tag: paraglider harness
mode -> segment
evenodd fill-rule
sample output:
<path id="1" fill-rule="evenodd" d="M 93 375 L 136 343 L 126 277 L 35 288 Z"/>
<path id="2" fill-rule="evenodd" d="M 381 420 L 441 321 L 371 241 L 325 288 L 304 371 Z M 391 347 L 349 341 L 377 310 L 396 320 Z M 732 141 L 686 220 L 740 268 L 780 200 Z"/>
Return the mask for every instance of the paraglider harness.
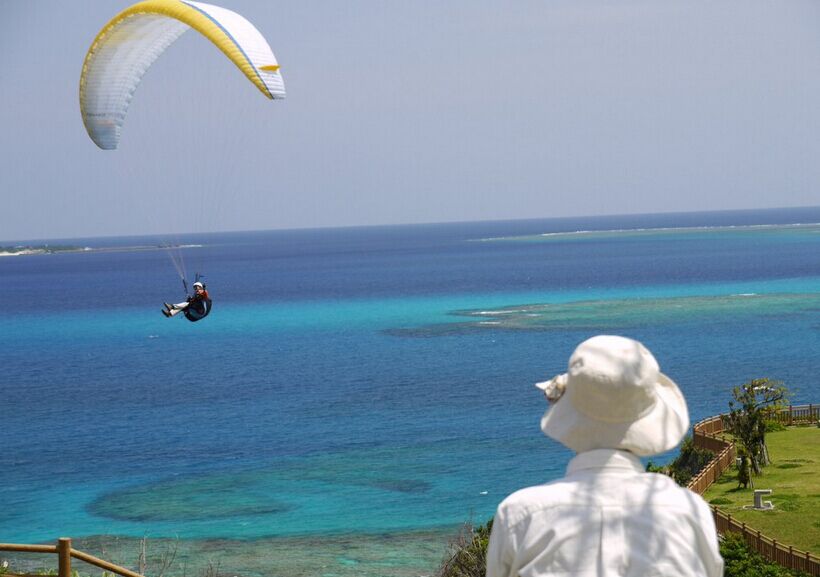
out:
<path id="1" fill-rule="evenodd" d="M 191 322 L 196 322 L 204 318 L 210 313 L 212 306 L 212 302 L 208 295 L 206 285 L 203 284 L 204 295 L 201 296 L 198 294 L 189 295 L 189 290 L 184 276 L 182 280 L 189 305 L 182 311 L 187 320 Z M 202 278 L 198 272 L 195 277 L 195 282 L 201 282 Z"/>

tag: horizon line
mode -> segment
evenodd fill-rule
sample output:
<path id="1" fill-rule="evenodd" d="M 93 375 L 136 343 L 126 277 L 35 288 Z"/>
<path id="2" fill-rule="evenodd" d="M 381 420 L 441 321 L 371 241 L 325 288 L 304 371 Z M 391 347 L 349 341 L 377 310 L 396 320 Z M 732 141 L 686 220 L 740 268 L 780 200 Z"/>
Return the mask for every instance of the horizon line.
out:
<path id="1" fill-rule="evenodd" d="M 554 222 L 564 220 L 617 218 L 709 214 L 768 212 L 795 210 L 820 210 L 820 205 L 777 207 L 673 211 L 626 213 L 608 213 L 593 215 L 575 215 L 523 218 L 431 221 L 403 223 L 360 224 L 332 226 L 304 226 L 261 229 L 227 229 L 219 230 L 153 233 L 106 234 L 87 236 L 77 236 L 0 240 L 0 245 L 8 243 L 30 243 L 36 241 L 55 241 L 136 238 L 203 235 L 303 231 L 315 231 L 411 227 L 478 224 L 550 221 Z M 800 223 L 778 223 L 782 224 L 802 224 Z M 776 224 L 774 223 L 758 223 L 762 224 Z"/>

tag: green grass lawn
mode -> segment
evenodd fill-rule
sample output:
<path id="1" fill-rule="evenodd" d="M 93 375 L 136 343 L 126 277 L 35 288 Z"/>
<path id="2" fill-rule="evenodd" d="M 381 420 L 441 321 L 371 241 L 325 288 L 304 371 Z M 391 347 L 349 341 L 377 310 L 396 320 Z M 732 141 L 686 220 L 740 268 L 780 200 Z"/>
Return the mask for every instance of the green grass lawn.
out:
<path id="1" fill-rule="evenodd" d="M 776 540 L 804 551 L 820 554 L 820 427 L 806 427 L 792 427 L 782 431 L 767 433 L 766 438 L 772 463 L 763 469 L 763 475 L 753 478 L 754 488 L 773 490 L 772 494 L 764 499 L 772 502 L 775 508 L 770 511 L 758 511 L 742 507 L 753 504 L 753 489 L 738 489 L 737 470 L 732 468 L 704 493 L 704 499 L 738 520 Z"/>

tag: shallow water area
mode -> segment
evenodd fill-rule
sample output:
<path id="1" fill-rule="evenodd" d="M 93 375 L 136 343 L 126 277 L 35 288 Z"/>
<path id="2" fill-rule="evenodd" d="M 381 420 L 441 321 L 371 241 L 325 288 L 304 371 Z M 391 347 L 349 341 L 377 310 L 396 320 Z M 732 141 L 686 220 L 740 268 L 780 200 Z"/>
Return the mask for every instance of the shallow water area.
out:
<path id="1" fill-rule="evenodd" d="M 416 328 L 390 329 L 386 333 L 396 336 L 417 336 L 454 335 L 483 329 L 544 331 L 587 330 L 600 333 L 629 330 L 646 326 L 659 326 L 680 323 L 707 323 L 717 315 L 736 323 L 758 320 L 782 320 L 788 317 L 813 327 L 820 327 L 820 294 L 762 294 L 746 293 L 741 294 L 698 296 L 680 296 L 664 298 L 636 298 L 516 305 L 494 309 L 454 311 L 453 316 L 481 319 L 451 323 L 438 323 Z"/>
<path id="2" fill-rule="evenodd" d="M 546 402 L 532 384 L 564 371 L 569 354 L 579 342 L 599 332 L 622 334 L 643 341 L 685 393 L 693 421 L 726 409 L 731 387 L 761 375 L 785 381 L 797 402 L 818 402 L 817 354 L 820 344 L 820 235 L 782 224 L 820 221 L 820 208 L 795 210 L 225 234 L 186 238 L 188 269 L 204 273 L 214 302 L 213 314 L 199 324 L 161 316 L 161 302 L 180 297 L 179 281 L 164 251 L 92 251 L 1 259 L 0 276 L 9 311 L 0 317 L 0 389 L 5 421 L 0 433 L 0 542 L 50 542 L 62 535 L 131 544 L 146 534 L 151 540 L 178 539 L 181 556 L 220 559 L 227 573 L 295 575 L 419 575 L 432 573 L 462 522 L 488 520 L 500 500 L 515 489 L 561 477 L 571 454 L 538 430 Z M 557 242 L 474 242 L 486 238 L 526 237 L 586 230 L 604 231 L 605 238 L 576 242 L 571 234 Z M 150 246 L 152 239 L 84 239 L 64 244 Z M 705 233 L 678 233 L 694 227 L 717 227 Z M 637 239 L 613 231 L 644 230 Z M 644 232 L 658 227 L 679 232 Z"/>

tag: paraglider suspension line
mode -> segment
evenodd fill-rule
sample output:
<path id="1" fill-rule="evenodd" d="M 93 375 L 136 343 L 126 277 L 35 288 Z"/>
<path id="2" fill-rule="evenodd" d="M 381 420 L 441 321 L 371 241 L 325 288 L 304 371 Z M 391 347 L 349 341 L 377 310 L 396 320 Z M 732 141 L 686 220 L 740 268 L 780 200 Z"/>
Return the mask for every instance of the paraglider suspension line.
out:
<path id="1" fill-rule="evenodd" d="M 183 284 L 186 297 L 189 294 L 186 279 L 187 275 L 186 273 L 184 259 L 182 253 L 182 249 L 178 247 L 175 247 L 169 243 L 167 246 L 167 253 L 172 262 L 173 265 Z"/>

